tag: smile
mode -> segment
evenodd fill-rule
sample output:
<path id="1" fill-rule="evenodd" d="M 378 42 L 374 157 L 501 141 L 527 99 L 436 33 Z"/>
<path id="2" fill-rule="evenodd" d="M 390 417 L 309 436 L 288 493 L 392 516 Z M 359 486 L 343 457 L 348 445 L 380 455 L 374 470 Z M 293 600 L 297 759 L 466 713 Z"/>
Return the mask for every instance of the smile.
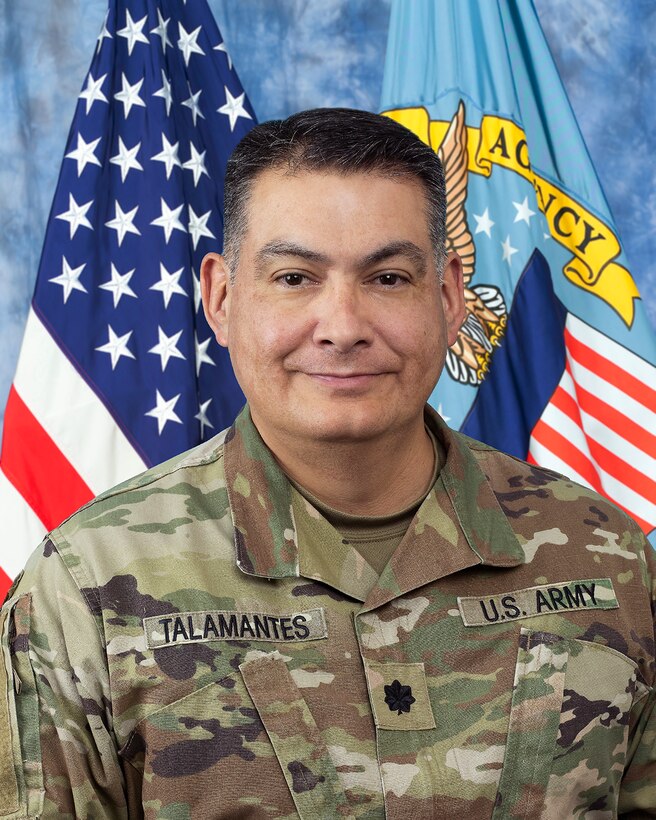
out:
<path id="1" fill-rule="evenodd" d="M 384 372 L 371 372 L 369 373 L 306 373 L 306 375 L 314 381 L 320 384 L 339 389 L 345 389 L 369 386 L 374 380 L 385 374 Z"/>

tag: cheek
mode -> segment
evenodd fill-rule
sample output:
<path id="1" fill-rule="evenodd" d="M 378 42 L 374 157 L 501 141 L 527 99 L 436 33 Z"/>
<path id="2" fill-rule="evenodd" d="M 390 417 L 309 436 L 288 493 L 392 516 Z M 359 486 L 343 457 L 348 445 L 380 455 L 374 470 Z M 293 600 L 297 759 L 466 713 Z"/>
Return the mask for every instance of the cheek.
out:
<path id="1" fill-rule="evenodd" d="M 245 372 L 274 366 L 301 346 L 306 335 L 300 323 L 285 313 L 258 307 L 256 296 L 251 305 L 232 313 L 231 322 L 231 331 L 229 339 L 229 349 L 237 368 Z"/>
<path id="2" fill-rule="evenodd" d="M 417 313 L 406 317 L 402 322 L 399 316 L 396 320 L 386 322 L 385 333 L 387 344 L 398 353 L 411 362 L 415 362 L 418 368 L 424 368 L 426 364 L 434 361 L 442 355 L 446 348 L 446 333 L 438 315 L 427 317 Z"/>

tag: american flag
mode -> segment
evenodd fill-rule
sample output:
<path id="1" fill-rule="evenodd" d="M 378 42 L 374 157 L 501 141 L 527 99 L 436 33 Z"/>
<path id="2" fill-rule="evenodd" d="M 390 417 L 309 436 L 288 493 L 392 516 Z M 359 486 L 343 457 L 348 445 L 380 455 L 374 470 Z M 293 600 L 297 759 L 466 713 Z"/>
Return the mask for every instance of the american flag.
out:
<path id="1" fill-rule="evenodd" d="M 223 179 L 227 158 L 256 120 L 206 0 L 111 0 L 76 108 L 55 193 L 17 371 L 6 407 L 0 469 L 0 506 L 6 536 L 0 558 L 0 593 L 44 534 L 96 494 L 131 475 L 199 443 L 229 424 L 244 401 L 225 350 L 215 342 L 201 310 L 198 271 L 204 253 L 220 249 L 222 240 Z"/>
<path id="2" fill-rule="evenodd" d="M 570 313 L 564 327 L 565 367 L 558 385 L 531 435 L 528 460 L 551 467 L 607 496 L 633 517 L 646 534 L 656 526 L 656 370 L 649 362 Z"/>

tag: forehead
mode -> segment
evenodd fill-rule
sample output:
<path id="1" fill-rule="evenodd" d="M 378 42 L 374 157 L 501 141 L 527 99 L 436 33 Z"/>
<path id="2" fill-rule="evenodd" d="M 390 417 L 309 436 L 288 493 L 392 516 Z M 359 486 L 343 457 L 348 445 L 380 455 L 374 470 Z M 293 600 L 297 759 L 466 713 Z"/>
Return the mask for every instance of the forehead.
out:
<path id="1" fill-rule="evenodd" d="M 253 182 L 246 207 L 246 239 L 271 239 L 269 234 L 316 231 L 354 237 L 357 232 L 369 233 L 378 231 L 408 233 L 414 233 L 413 241 L 422 238 L 429 241 L 427 196 L 421 179 L 406 174 L 390 175 L 379 172 L 342 173 L 330 170 L 300 170 L 291 174 L 287 169 L 273 168 L 259 173 Z"/>

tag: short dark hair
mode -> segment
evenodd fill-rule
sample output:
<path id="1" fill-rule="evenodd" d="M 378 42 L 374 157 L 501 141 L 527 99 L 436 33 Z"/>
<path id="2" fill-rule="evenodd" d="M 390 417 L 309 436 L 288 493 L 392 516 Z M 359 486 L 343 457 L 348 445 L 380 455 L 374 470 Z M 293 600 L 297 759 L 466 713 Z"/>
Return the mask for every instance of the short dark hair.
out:
<path id="1" fill-rule="evenodd" d="M 254 180 L 263 171 L 274 168 L 286 168 L 286 172 L 292 174 L 305 171 L 330 171 L 346 174 L 371 172 L 392 176 L 416 178 L 422 183 L 426 197 L 428 225 L 438 271 L 444 262 L 446 198 L 443 168 L 437 154 L 409 130 L 387 117 L 364 111 L 342 108 L 318 108 L 297 113 L 284 120 L 272 120 L 256 126 L 238 143 L 227 164 L 224 201 L 224 253 L 233 276 L 237 266 L 239 247 L 247 227 L 247 207 Z"/>

